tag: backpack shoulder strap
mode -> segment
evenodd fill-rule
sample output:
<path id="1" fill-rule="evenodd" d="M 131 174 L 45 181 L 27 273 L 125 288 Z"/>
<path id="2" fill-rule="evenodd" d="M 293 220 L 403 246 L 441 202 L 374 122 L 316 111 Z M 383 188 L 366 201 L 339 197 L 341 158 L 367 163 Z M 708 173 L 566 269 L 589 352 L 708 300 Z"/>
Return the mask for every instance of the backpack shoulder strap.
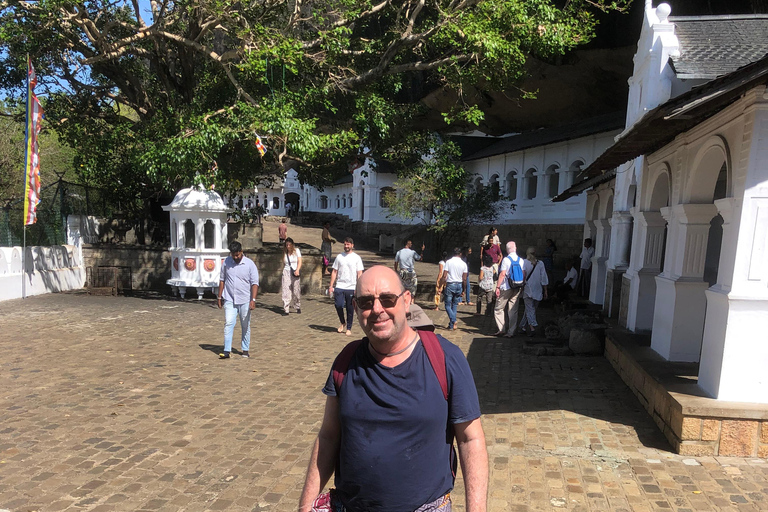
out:
<path id="1" fill-rule="evenodd" d="M 418 332 L 430 363 L 436 375 L 441 387 L 445 399 L 448 400 L 448 389 L 446 363 L 445 358 L 445 354 L 437 337 L 433 332 L 425 330 L 419 330 Z"/>
<path id="2" fill-rule="evenodd" d="M 339 354 L 334 361 L 332 368 L 333 380 L 338 394 L 352 358 L 354 354 L 362 342 L 363 340 L 361 339 L 350 342 Z"/>

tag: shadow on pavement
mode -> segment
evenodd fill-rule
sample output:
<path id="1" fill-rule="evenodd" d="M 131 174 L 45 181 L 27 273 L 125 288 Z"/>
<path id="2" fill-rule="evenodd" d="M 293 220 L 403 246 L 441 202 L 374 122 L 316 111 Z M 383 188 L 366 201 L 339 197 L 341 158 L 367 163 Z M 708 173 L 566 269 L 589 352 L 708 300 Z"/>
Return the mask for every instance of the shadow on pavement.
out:
<path id="1" fill-rule="evenodd" d="M 223 352 L 223 345 L 203 344 L 199 344 L 199 348 L 212 352 L 217 355 Z M 237 354 L 241 354 L 241 352 L 233 347 L 230 353 L 234 355 Z"/>
<path id="2" fill-rule="evenodd" d="M 467 357 L 476 382 L 482 414 L 518 413 L 565 410 L 584 416 L 630 427 L 636 432 L 639 441 L 646 447 L 670 451 L 671 447 L 632 393 L 624 384 L 605 358 L 581 356 L 538 356 L 525 354 L 522 350 L 523 338 L 476 337 L 472 340 Z"/>
<path id="3" fill-rule="evenodd" d="M 337 332 L 337 328 L 325 325 L 310 324 L 307 326 L 311 329 L 312 329 L 324 332 Z"/>

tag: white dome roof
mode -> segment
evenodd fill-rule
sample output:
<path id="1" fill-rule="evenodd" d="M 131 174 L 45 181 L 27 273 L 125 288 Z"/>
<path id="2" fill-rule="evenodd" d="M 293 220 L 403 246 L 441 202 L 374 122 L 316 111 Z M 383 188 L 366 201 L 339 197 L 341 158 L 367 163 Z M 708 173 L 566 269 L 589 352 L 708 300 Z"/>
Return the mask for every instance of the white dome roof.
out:
<path id="1" fill-rule="evenodd" d="M 179 191 L 170 205 L 162 206 L 165 211 L 202 211 L 209 212 L 214 211 L 225 212 L 229 210 L 218 193 L 212 190 L 205 190 L 198 188 L 186 188 Z"/>

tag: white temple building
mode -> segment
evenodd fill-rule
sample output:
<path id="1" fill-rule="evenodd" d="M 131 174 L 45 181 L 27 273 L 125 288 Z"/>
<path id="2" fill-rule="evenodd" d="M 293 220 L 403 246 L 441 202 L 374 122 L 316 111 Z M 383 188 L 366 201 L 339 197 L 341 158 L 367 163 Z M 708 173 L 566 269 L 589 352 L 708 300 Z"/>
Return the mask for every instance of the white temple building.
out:
<path id="1" fill-rule="evenodd" d="M 586 189 L 586 230 L 596 241 L 590 299 L 632 331 L 651 333 L 651 348 L 666 361 L 699 362 L 698 385 L 703 394 L 719 400 L 768 404 L 768 336 L 764 333 L 768 314 L 768 79 L 768 15 L 673 17 L 668 4 L 655 7 L 648 1 L 630 83 L 626 127 L 611 146 L 580 174 L 575 184 L 555 199 L 568 201 Z"/>

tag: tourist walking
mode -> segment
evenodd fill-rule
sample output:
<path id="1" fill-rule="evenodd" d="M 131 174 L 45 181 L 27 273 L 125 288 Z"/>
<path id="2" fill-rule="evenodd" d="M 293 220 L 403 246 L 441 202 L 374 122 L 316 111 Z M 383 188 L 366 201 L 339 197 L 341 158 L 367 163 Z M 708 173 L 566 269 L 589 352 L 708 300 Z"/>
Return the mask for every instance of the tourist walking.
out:
<path id="1" fill-rule="evenodd" d="M 578 286 L 577 286 L 579 295 L 582 297 L 589 298 L 591 281 L 592 259 L 595 251 L 592 245 L 592 239 L 587 237 L 584 241 L 584 245 L 579 257 L 580 257 L 580 268 Z"/>
<path id="2" fill-rule="evenodd" d="M 442 255 L 442 259 L 438 262 L 438 270 L 435 287 L 434 304 L 434 309 L 439 311 L 439 306 L 442 295 L 443 296 L 445 288 L 445 284 L 443 272 L 446 261 L 448 259 L 448 255 L 447 251 L 443 251 Z"/>
<path id="3" fill-rule="evenodd" d="M 549 283 L 547 273 L 543 263 L 537 260 L 534 247 L 529 247 L 526 252 L 526 259 L 524 262 L 525 284 L 523 294 L 523 299 L 525 307 L 525 313 L 520 323 L 520 328 L 521 332 L 528 331 L 528 336 L 531 337 L 535 334 L 535 329 L 538 325 L 536 317 L 536 311 L 540 302 L 547 299 L 547 286 Z"/>
<path id="4" fill-rule="evenodd" d="M 494 289 L 494 274 L 492 266 L 492 259 L 490 254 L 484 254 L 482 264 L 479 275 L 478 284 L 478 290 L 476 302 L 476 315 L 481 315 L 482 304 L 486 303 L 486 315 L 489 316 L 492 314 L 492 303 L 495 298 Z"/>
<path id="5" fill-rule="evenodd" d="M 461 249 L 461 258 L 467 266 L 467 273 L 465 277 L 464 288 L 464 293 L 463 297 L 460 297 L 459 304 L 475 305 L 471 301 L 470 297 L 471 291 L 470 275 L 468 270 L 469 260 L 469 256 L 471 255 L 472 251 L 471 247 L 466 246 Z"/>
<path id="6" fill-rule="evenodd" d="M 462 296 L 468 272 L 467 266 L 461 257 L 462 253 L 461 249 L 457 247 L 453 249 L 453 257 L 446 262 L 442 276 L 443 280 L 446 284 L 445 293 L 445 306 L 449 319 L 448 330 L 456 330 L 457 312 L 457 306 Z"/>
<path id="7" fill-rule="evenodd" d="M 489 254 L 491 257 L 493 262 L 494 280 L 498 273 L 499 265 L 503 256 L 500 241 L 498 235 L 498 231 L 495 227 L 491 227 L 488 232 L 484 237 L 481 243 L 481 252 L 480 256 L 482 262 L 484 254 Z"/>
<path id="8" fill-rule="evenodd" d="M 394 269 L 399 275 L 406 289 L 415 297 L 418 283 L 414 262 L 416 260 L 421 260 L 425 246 L 423 243 L 421 247 L 421 254 L 412 249 L 412 241 L 407 239 L 403 247 L 395 255 Z"/>
<path id="9" fill-rule="evenodd" d="M 496 302 L 494 309 L 494 316 L 497 328 L 496 336 L 513 337 L 517 326 L 519 298 L 524 284 L 524 270 L 523 261 L 516 253 L 516 245 L 514 241 L 509 241 L 506 245 L 507 255 L 502 261 L 495 290 Z M 507 319 L 504 313 L 508 305 Z M 505 332 L 505 320 L 508 326 Z"/>
<path id="10" fill-rule="evenodd" d="M 278 230 L 279 244 L 282 245 L 285 243 L 287 236 L 287 227 L 286 220 L 284 217 L 281 221 L 280 225 L 278 226 Z"/>
<path id="11" fill-rule="evenodd" d="M 254 309 L 259 286 L 259 276 L 257 268 L 253 261 L 243 255 L 241 243 L 234 241 L 229 246 L 230 255 L 225 259 L 220 272 L 220 282 L 217 297 L 217 304 L 219 309 L 223 308 L 225 313 L 224 344 L 223 352 L 218 355 L 222 359 L 230 358 L 235 323 L 237 318 L 240 317 L 241 335 L 241 356 L 249 358 L 250 332 L 250 312 Z"/>
<path id="12" fill-rule="evenodd" d="M 330 222 L 324 222 L 321 238 L 321 251 L 323 255 L 323 271 L 324 275 L 330 275 L 330 271 L 328 269 L 331 263 L 332 251 L 332 244 L 336 242 L 330 235 Z"/>
<path id="13" fill-rule="evenodd" d="M 283 256 L 284 267 L 282 273 L 282 298 L 285 315 L 288 315 L 292 304 L 297 314 L 301 314 L 301 305 L 300 270 L 302 266 L 302 259 L 300 249 L 296 247 L 292 238 L 288 237 L 285 241 Z"/>
<path id="14" fill-rule="evenodd" d="M 313 447 L 298 508 L 299 512 L 319 510 L 354 512 L 391 511 L 450 511 L 457 458 L 460 463 L 465 489 L 465 511 L 485 512 L 487 503 L 488 459 L 477 392 L 469 365 L 462 351 L 443 337 L 427 331 L 415 330 L 407 324 L 407 314 L 412 298 L 392 269 L 376 265 L 365 272 L 358 282 L 355 303 L 360 325 L 367 338 L 350 343 L 336 358 L 322 391 L 327 397 L 321 426 Z M 335 478 L 333 490 L 319 495 L 333 474 Z M 454 438 L 459 456 L 453 450 Z"/>
<path id="15" fill-rule="evenodd" d="M 335 258 L 332 268 L 329 290 L 329 294 L 334 298 L 334 304 L 340 321 L 340 325 L 337 330 L 340 334 L 346 332 L 346 336 L 351 336 L 351 330 L 354 314 L 352 299 L 357 281 L 364 269 L 362 260 L 359 255 L 354 252 L 354 240 L 348 236 L 344 241 L 344 251 Z"/>

